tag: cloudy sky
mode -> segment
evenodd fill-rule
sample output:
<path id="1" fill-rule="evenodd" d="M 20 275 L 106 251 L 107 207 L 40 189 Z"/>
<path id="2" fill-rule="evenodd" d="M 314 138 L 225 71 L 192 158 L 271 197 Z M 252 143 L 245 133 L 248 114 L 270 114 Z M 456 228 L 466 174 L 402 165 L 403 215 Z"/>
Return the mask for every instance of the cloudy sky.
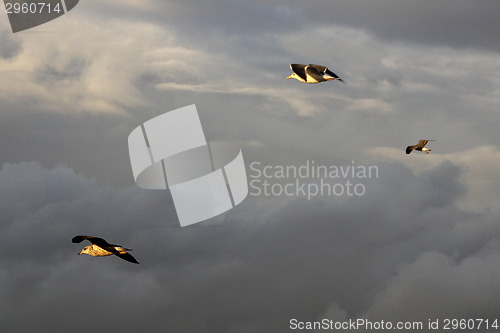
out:
<path id="1" fill-rule="evenodd" d="M 400 1 L 396 0 L 345 1 L 225 0 L 82 0 L 70 13 L 38 27 L 13 34 L 4 10 L 0 22 L 0 332 L 85 332 L 92 327 L 105 331 L 139 332 L 290 332 L 290 319 L 306 322 L 322 320 L 421 321 L 450 318 L 498 319 L 500 283 L 500 153 L 499 149 L 500 103 L 500 2 L 493 0 Z M 249 166 L 256 161 L 262 166 L 300 166 L 310 161 L 327 166 L 377 166 L 378 177 L 354 180 L 365 187 L 363 196 L 250 195 L 236 208 L 206 222 L 180 228 L 170 192 L 145 190 L 135 186 L 126 143 L 131 130 L 159 114 L 195 103 L 208 140 L 233 142 L 241 147 L 249 175 L 256 175 Z M 84 245 L 71 243 L 72 236 L 95 235 L 133 249 L 140 266 L 113 257 L 76 256 Z M 345 80 L 311 85 L 288 79 L 290 62 L 324 64 Z M 406 156 L 404 148 L 421 139 L 434 139 L 429 156 L 418 151 Z M 296 179 L 279 179 L 276 183 L 291 182 Z"/>

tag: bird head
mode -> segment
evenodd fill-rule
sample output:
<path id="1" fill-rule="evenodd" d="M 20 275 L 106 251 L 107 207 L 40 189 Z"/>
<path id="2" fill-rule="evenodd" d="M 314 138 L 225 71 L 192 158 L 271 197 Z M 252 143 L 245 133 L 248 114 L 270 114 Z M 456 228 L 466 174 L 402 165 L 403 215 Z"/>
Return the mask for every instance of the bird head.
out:
<path id="1" fill-rule="evenodd" d="M 78 255 L 83 254 L 88 254 L 90 250 L 91 246 L 87 246 L 83 248 L 78 254 Z"/>
<path id="2" fill-rule="evenodd" d="M 295 73 L 293 73 L 293 74 L 285 78 L 288 79 L 297 79 L 298 77 L 299 76 Z"/>

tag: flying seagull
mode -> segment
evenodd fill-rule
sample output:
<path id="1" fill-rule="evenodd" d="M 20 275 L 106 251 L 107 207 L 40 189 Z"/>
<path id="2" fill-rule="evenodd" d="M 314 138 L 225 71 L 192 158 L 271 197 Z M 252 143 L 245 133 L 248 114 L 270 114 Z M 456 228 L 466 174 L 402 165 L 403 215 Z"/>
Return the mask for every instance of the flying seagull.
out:
<path id="1" fill-rule="evenodd" d="M 78 254 L 87 254 L 91 256 L 108 256 L 113 254 L 127 261 L 138 264 L 140 263 L 130 254 L 126 252 L 132 250 L 130 249 L 124 248 L 118 245 L 110 244 L 108 242 L 101 238 L 90 236 L 75 236 L 72 240 L 73 243 L 80 243 L 85 240 L 89 240 L 92 244 L 83 248 Z"/>
<path id="2" fill-rule="evenodd" d="M 306 83 L 316 83 L 334 80 L 338 80 L 345 83 L 341 78 L 324 66 L 311 64 L 307 65 L 301 64 L 291 64 L 290 67 L 294 73 L 286 78 L 287 79 L 293 78 Z"/>
<path id="3" fill-rule="evenodd" d="M 431 149 L 425 148 L 426 144 L 430 141 L 437 141 L 435 140 L 419 140 L 418 144 L 417 145 L 409 146 L 406 149 L 406 154 L 410 154 L 413 150 L 422 151 L 426 153 L 427 154 L 429 154 L 429 151 L 431 151 Z"/>

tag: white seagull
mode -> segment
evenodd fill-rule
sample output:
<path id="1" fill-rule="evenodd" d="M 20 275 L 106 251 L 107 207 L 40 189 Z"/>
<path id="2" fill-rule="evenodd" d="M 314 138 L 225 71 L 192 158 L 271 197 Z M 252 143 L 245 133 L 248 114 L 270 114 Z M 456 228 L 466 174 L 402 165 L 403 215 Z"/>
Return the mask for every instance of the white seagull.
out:
<path id="1" fill-rule="evenodd" d="M 118 245 L 110 244 L 108 242 L 101 238 L 90 236 L 75 236 L 72 240 L 73 243 L 80 243 L 84 240 L 88 240 L 93 244 L 83 248 L 78 254 L 87 254 L 91 256 L 108 256 L 113 254 L 119 257 L 124 260 L 134 263 L 139 264 L 139 262 L 130 254 L 126 252 L 132 250 L 130 249 L 124 248 Z"/>
<path id="2" fill-rule="evenodd" d="M 426 144 L 430 141 L 437 141 L 435 140 L 419 140 L 418 144 L 417 145 L 409 146 L 406 149 L 406 154 L 410 154 L 413 150 L 422 151 L 426 153 L 427 154 L 429 154 L 429 151 L 431 151 L 431 149 L 425 148 Z"/>
<path id="3" fill-rule="evenodd" d="M 316 83 L 334 80 L 338 80 L 345 83 L 341 78 L 324 66 L 311 64 L 307 65 L 301 64 L 291 64 L 290 67 L 294 73 L 286 78 L 287 80 L 292 78 L 302 82 L 309 83 Z"/>

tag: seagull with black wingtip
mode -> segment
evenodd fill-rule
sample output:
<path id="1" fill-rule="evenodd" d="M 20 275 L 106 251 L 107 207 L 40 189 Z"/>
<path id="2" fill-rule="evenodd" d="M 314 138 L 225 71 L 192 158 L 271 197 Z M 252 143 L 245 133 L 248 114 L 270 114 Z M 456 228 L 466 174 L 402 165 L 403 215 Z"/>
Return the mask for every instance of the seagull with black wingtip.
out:
<path id="1" fill-rule="evenodd" d="M 299 81 L 307 83 L 316 83 L 335 80 L 338 80 L 345 83 L 340 77 L 328 69 L 327 67 L 320 65 L 308 64 L 310 65 L 298 64 L 291 64 L 290 67 L 294 73 L 285 79 L 296 79 Z"/>
<path id="2" fill-rule="evenodd" d="M 80 243 L 85 240 L 89 240 L 92 244 L 83 248 L 77 255 L 86 254 L 97 257 L 113 255 L 113 254 L 119 257 L 124 260 L 134 263 L 139 264 L 139 262 L 130 254 L 126 251 L 131 251 L 131 249 L 124 248 L 119 245 L 110 244 L 102 238 L 90 236 L 82 236 L 81 235 L 73 237 L 72 242 L 75 243 Z"/>
<path id="3" fill-rule="evenodd" d="M 435 140 L 419 140 L 418 144 L 417 145 L 409 146 L 406 149 L 406 154 L 410 154 L 413 150 L 422 151 L 426 153 L 427 154 L 429 154 L 429 150 L 430 151 L 432 150 L 425 147 L 428 142 L 433 141 L 437 141 Z"/>

